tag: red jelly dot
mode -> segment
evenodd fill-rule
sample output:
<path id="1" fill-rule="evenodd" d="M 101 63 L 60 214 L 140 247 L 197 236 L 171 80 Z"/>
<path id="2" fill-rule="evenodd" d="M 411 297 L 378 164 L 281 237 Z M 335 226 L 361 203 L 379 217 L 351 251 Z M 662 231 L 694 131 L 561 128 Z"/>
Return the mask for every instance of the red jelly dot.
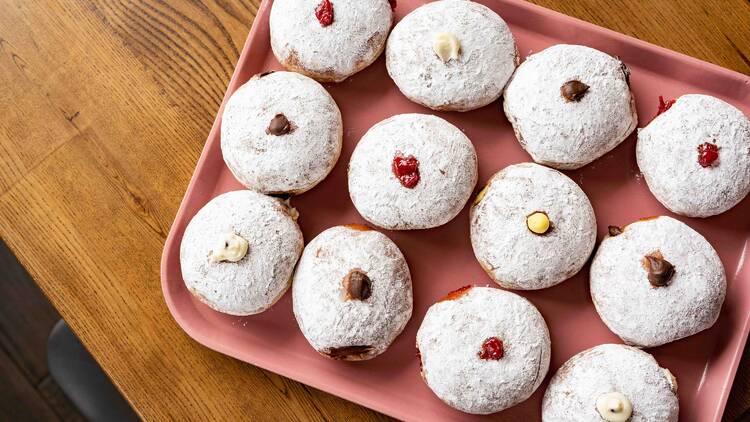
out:
<path id="1" fill-rule="evenodd" d="M 395 0 L 388 0 L 390 5 L 394 11 L 397 6 L 397 1 Z"/>
<path id="2" fill-rule="evenodd" d="M 675 99 L 667 100 L 666 103 L 663 96 L 659 96 L 658 98 L 659 100 L 659 104 L 656 116 L 655 117 L 660 115 L 670 109 L 671 107 L 676 101 Z"/>
<path id="3" fill-rule="evenodd" d="M 334 19 L 334 15 L 333 6 L 330 0 L 322 0 L 315 10 L 315 15 L 322 27 L 328 26 L 332 24 Z"/>
<path id="4" fill-rule="evenodd" d="M 698 146 L 698 162 L 703 168 L 710 167 L 718 158 L 718 153 L 719 149 L 717 145 L 713 143 L 706 142 Z"/>
<path id="5" fill-rule="evenodd" d="M 480 359 L 489 360 L 497 360 L 501 359 L 504 355 L 504 350 L 502 341 L 495 337 L 489 337 L 482 345 L 482 350 L 478 354 Z"/>
<path id="6" fill-rule="evenodd" d="M 393 160 L 392 167 L 393 172 L 403 186 L 410 189 L 415 187 L 418 183 L 420 179 L 419 166 L 419 162 L 414 156 L 410 155 L 405 157 L 401 155 L 396 155 Z"/>

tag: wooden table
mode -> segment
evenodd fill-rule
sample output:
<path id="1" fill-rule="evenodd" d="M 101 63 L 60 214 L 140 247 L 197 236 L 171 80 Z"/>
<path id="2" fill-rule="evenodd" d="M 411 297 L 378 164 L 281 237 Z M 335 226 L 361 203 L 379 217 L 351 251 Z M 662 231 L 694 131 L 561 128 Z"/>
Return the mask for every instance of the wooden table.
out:
<path id="1" fill-rule="evenodd" d="M 332 419 L 355 418 L 371 420 L 385 418 L 369 410 L 203 348 L 178 329 L 162 300 L 158 265 L 163 244 L 259 4 L 259 0 L 48 0 L 0 0 L 0 227 L 1 235 L 68 322 L 144 419 Z M 750 3 L 746 0 L 637 1 L 631 0 L 534 0 L 538 4 L 750 75 Z M 750 407 L 750 355 L 746 353 L 726 410 L 726 419 L 733 420 Z"/>

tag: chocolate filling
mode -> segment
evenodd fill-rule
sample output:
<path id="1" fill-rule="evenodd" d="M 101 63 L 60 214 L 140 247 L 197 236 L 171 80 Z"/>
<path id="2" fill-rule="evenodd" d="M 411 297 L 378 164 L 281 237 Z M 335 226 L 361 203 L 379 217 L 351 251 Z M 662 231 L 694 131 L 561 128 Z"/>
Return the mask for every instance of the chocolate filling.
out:
<path id="1" fill-rule="evenodd" d="M 332 359 L 340 360 L 344 360 L 348 357 L 360 357 L 367 354 L 373 350 L 373 346 L 363 345 L 356 345 L 354 346 L 349 346 L 330 348 L 327 352 L 323 352 Z"/>
<path id="2" fill-rule="evenodd" d="M 655 287 L 663 287 L 668 285 L 675 273 L 674 266 L 662 256 L 661 252 L 657 251 L 644 256 L 643 263 L 644 268 L 648 271 L 648 281 Z"/>
<path id="3" fill-rule="evenodd" d="M 291 124 L 284 114 L 277 114 L 271 121 L 267 129 L 267 133 L 277 136 L 281 136 L 289 133 L 292 129 Z"/>
<path id="4" fill-rule="evenodd" d="M 561 94 L 566 101 L 571 102 L 577 102 L 581 100 L 587 92 L 589 90 L 589 86 L 577 80 L 569 81 L 562 85 L 561 90 Z"/>
<path id="5" fill-rule="evenodd" d="M 344 300 L 367 300 L 371 295 L 371 281 L 367 275 L 360 269 L 353 269 L 343 279 L 342 283 L 344 290 Z"/>

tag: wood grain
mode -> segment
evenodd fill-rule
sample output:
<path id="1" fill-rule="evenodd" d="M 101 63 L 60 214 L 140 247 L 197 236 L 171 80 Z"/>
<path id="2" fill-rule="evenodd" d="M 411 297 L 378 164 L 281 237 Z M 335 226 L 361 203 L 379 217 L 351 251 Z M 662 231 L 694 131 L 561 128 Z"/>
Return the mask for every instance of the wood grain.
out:
<path id="1" fill-rule="evenodd" d="M 35 0 L 0 0 L 0 199 L 0 233 L 69 324 L 145 419 L 177 419 L 376 420 L 384 417 L 366 409 L 203 348 L 188 338 L 175 324 L 162 301 L 159 278 L 159 262 L 161 249 L 259 4 L 259 0 Z M 750 2 L 745 0 L 641 1 L 611 0 L 535 0 L 541 5 L 750 75 Z M 731 421 L 750 406 L 750 370 L 745 359 L 725 415 Z"/>

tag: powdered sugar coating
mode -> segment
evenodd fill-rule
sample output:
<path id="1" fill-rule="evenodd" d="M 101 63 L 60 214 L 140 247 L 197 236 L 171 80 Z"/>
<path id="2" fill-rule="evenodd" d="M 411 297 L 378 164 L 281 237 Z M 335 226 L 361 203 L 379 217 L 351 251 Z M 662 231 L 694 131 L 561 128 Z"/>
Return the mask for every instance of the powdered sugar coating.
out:
<path id="1" fill-rule="evenodd" d="M 707 217 L 722 213 L 737 205 L 750 191 L 750 121 L 740 110 L 721 100 L 707 95 L 690 94 L 680 97 L 670 109 L 656 118 L 644 128 L 639 130 L 636 150 L 638 165 L 652 193 L 667 208 L 676 213 L 693 217 Z M 706 142 L 716 144 L 719 148 L 719 158 L 712 166 L 705 168 L 698 163 L 698 146 Z"/>
<path id="2" fill-rule="evenodd" d="M 581 352 L 569 359 L 552 378 L 544 396 L 542 407 L 542 420 L 546 422 L 603 422 L 596 408 L 596 401 L 599 396 L 612 392 L 618 392 L 624 394 L 632 404 L 632 415 L 628 422 L 677 422 L 679 413 L 679 406 L 676 386 L 672 385 L 664 370 L 650 354 L 629 346 L 614 344 L 604 344 Z"/>
<path id="3" fill-rule="evenodd" d="M 468 111 L 487 105 L 499 97 L 518 63 L 518 54 L 514 38 L 507 25 L 495 12 L 483 5 L 465 0 L 441 0 L 428 3 L 416 9 L 403 18 L 392 31 L 386 47 L 386 63 L 389 74 L 404 95 L 414 102 L 436 110 Z M 433 49 L 434 36 L 445 32 L 454 34 L 460 42 L 460 51 L 458 59 L 445 62 L 437 56 Z"/>
<path id="4" fill-rule="evenodd" d="M 250 189 L 265 193 L 281 193 L 298 194 L 311 189 L 328 175 L 338 159 L 341 150 L 343 130 L 341 114 L 334 100 L 320 84 L 305 76 L 290 72 L 274 72 L 266 75 L 256 75 L 234 93 L 227 102 L 223 113 L 221 127 L 221 145 L 224 161 L 237 180 Z M 290 122 L 292 129 L 290 133 L 278 136 L 268 133 L 269 123 L 278 114 L 283 114 Z"/>
<path id="5" fill-rule="evenodd" d="M 571 277 L 581 269 L 592 252 L 596 239 L 596 221 L 594 211 L 587 196 L 576 183 L 560 172 L 534 163 L 522 163 L 506 167 L 491 178 L 480 202 L 472 207 L 470 221 L 471 242 L 477 259 L 492 279 L 505 288 L 518 289 L 542 289 L 559 283 Z M 543 235 L 537 235 L 527 228 L 526 217 L 539 210 L 546 213 L 552 225 L 550 230 Z"/>
<path id="6" fill-rule="evenodd" d="M 461 210 L 470 196 L 478 178 L 477 157 L 472 143 L 461 130 L 439 117 L 420 114 L 401 114 L 382 121 L 371 128 L 358 143 L 352 155 L 348 172 L 349 192 L 352 200 L 359 213 L 372 224 L 391 230 L 424 229 L 443 225 L 455 217 Z M 420 180 L 413 189 L 403 187 L 392 171 L 393 158 L 398 154 L 413 155 L 419 162 Z"/>
<path id="7" fill-rule="evenodd" d="M 526 400 L 540 385 L 548 370 L 551 350 L 549 332 L 543 317 L 529 301 L 513 293 L 487 287 L 473 287 L 457 299 L 438 302 L 429 308 L 417 333 L 417 347 L 421 356 L 423 378 L 436 395 L 447 404 L 464 412 L 476 414 L 488 414 L 500 411 Z M 503 342 L 504 356 L 498 360 L 482 360 L 478 355 L 484 341 L 495 336 Z"/>
<path id="8" fill-rule="evenodd" d="M 280 200 L 247 190 L 241 190 L 222 194 L 209 201 L 192 219 L 185 230 L 180 249 L 180 259 L 183 279 L 189 291 L 207 305 L 220 312 L 233 315 L 248 315 L 260 313 L 272 306 L 289 288 L 294 267 L 302 251 L 303 245 L 302 234 L 293 216 L 297 214 Z M 212 262 L 208 255 L 216 245 L 227 233 L 233 233 L 248 241 L 248 253 L 239 262 Z"/>
<path id="9" fill-rule="evenodd" d="M 323 27 L 315 16 L 315 10 L 323 0 L 274 0 L 270 14 L 270 28 L 271 46 L 275 56 L 283 66 L 290 70 L 302 73 L 322 82 L 339 82 L 370 65 L 383 51 L 393 19 L 393 13 L 388 0 L 332 0 L 334 20 L 331 25 Z"/>
<path id="10" fill-rule="evenodd" d="M 315 349 L 325 355 L 333 348 L 353 346 L 371 346 L 370 350 L 363 356 L 348 356 L 347 360 L 370 359 L 384 352 L 405 327 L 412 314 L 412 289 L 410 272 L 405 259 L 397 246 L 385 235 L 376 231 L 337 225 L 322 232 L 307 245 L 295 273 L 292 290 L 294 313 L 303 334 Z M 345 289 L 342 283 L 347 274 L 355 268 L 365 273 L 371 282 L 371 294 L 366 300 L 344 300 Z"/>
<path id="11" fill-rule="evenodd" d="M 635 103 L 628 82 L 628 72 L 621 61 L 602 52 L 585 46 L 559 44 L 529 56 L 518 68 L 504 91 L 504 111 L 512 126 L 521 145 L 532 157 L 535 162 L 560 169 L 576 169 L 588 164 L 616 147 L 635 129 L 637 122 Z M 567 101 L 561 94 L 561 87 L 571 80 L 579 80 L 590 87 L 580 101 Z"/>
<path id="12" fill-rule="evenodd" d="M 626 226 L 623 233 L 614 237 L 606 237 L 602 242 L 591 264 L 590 281 L 591 296 L 598 312 L 604 323 L 627 344 L 643 347 L 654 347 L 695 334 L 712 326 L 718 318 L 726 293 L 726 278 L 723 265 L 717 253 L 705 238 L 685 224 L 670 217 L 662 216 L 652 219 L 642 220 Z M 674 267 L 675 272 L 669 285 L 662 287 L 653 287 L 648 280 L 648 274 L 643 265 L 643 257 L 658 250 Z"/>

